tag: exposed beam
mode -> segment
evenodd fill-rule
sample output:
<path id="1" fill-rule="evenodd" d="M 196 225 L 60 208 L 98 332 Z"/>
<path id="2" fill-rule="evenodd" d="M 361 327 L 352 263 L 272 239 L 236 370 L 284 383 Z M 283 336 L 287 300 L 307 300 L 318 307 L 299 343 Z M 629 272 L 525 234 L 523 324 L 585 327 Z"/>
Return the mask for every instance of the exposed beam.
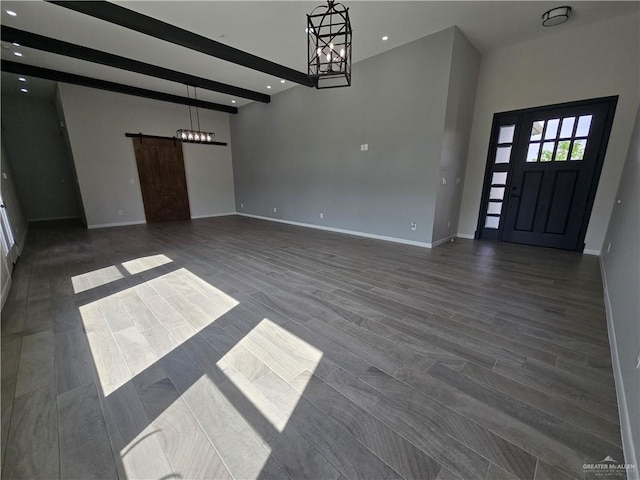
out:
<path id="1" fill-rule="evenodd" d="M 28 47 L 125 70 L 184 84 L 265 103 L 270 103 L 270 96 L 262 93 L 187 74 L 120 56 L 21 30 L 4 25 L 1 25 L 1 37 L 3 41 L 15 42 Z"/>
<path id="2" fill-rule="evenodd" d="M 202 108 L 236 114 L 239 110 L 235 107 L 205 101 L 185 98 L 180 96 L 158 92 L 150 90 L 73 74 L 15 62 L 3 60 L 0 63 L 0 69 L 4 72 L 14 73 L 83 86 L 141 97 L 173 103 L 195 106 Z"/>
<path id="3" fill-rule="evenodd" d="M 46 0 L 49 2 L 126 28 L 218 58 L 258 71 L 303 85 L 313 87 L 314 83 L 306 73 L 281 65 L 210 39 L 162 21 L 105 1 L 72 1 Z"/>

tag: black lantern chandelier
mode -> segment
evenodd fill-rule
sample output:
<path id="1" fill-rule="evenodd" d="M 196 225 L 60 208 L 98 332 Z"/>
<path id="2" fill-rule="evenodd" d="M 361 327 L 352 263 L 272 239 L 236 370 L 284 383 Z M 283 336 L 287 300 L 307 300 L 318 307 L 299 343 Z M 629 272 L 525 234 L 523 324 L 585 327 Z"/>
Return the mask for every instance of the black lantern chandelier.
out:
<path id="1" fill-rule="evenodd" d="M 198 129 L 194 131 L 193 126 L 191 106 L 189 104 L 190 129 L 178 129 L 175 136 L 181 141 L 187 143 L 203 143 L 208 144 L 215 143 L 215 133 L 211 132 L 204 132 L 200 130 L 199 110 L 196 103 L 195 108 L 196 108 L 197 124 Z M 194 99 L 197 104 L 197 87 L 194 87 Z M 189 87 L 187 84 L 187 96 L 190 101 L 189 92 Z"/>
<path id="2" fill-rule="evenodd" d="M 351 86 L 352 32 L 348 10 L 343 4 L 329 0 L 327 6 L 318 6 L 307 16 L 308 60 L 308 76 L 314 80 L 317 89 Z"/>

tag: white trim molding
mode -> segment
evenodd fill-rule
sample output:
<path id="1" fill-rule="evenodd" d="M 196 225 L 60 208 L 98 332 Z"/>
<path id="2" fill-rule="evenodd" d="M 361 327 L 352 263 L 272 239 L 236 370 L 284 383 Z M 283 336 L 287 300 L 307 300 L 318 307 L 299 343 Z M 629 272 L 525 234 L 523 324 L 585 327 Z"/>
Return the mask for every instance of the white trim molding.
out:
<path id="1" fill-rule="evenodd" d="M 600 256 L 601 255 L 601 251 L 599 250 L 588 249 L 584 249 L 583 252 L 583 254 L 596 256 Z"/>
<path id="2" fill-rule="evenodd" d="M 119 222 L 103 224 L 98 224 L 88 225 L 87 228 L 90 229 L 108 228 L 111 227 L 126 226 L 135 225 L 146 224 L 146 221 L 131 221 L 129 222 Z"/>
<path id="3" fill-rule="evenodd" d="M 191 220 L 197 219 L 210 218 L 235 215 L 238 213 L 236 212 L 229 212 L 227 213 L 223 213 L 211 214 L 203 215 L 191 216 Z"/>
<path id="4" fill-rule="evenodd" d="M 432 248 L 432 244 L 427 242 L 421 242 L 393 237 L 386 236 L 331 227 L 305 223 L 255 215 L 246 213 L 236 212 L 237 215 L 269 221 L 310 228 L 355 236 L 380 240 L 426 248 Z"/>
<path id="5" fill-rule="evenodd" d="M 452 234 L 444 238 L 431 243 L 431 247 L 434 248 L 445 243 L 452 241 L 457 236 Z"/>
<path id="6" fill-rule="evenodd" d="M 472 234 L 460 233 L 460 232 L 455 235 L 455 236 L 459 238 L 466 239 L 474 240 L 475 238 L 476 237 Z"/>
<path id="7" fill-rule="evenodd" d="M 3 308 L 8 296 L 12 283 L 12 274 L 9 274 L 6 282 L 4 287 L 1 292 L 0 309 Z"/>
<path id="8" fill-rule="evenodd" d="M 625 391 L 617 345 L 617 341 L 613 319 L 613 313 L 609 296 L 606 272 L 602 256 L 600 256 L 599 260 L 604 293 L 605 310 L 612 361 L 612 367 L 614 375 L 623 448 L 625 459 L 624 463 L 636 465 L 636 469 L 628 473 L 628 480 L 640 480 L 640 473 L 637 468 L 638 464 L 638 459 L 636 458 L 634 440 L 632 433 L 631 423 Z"/>

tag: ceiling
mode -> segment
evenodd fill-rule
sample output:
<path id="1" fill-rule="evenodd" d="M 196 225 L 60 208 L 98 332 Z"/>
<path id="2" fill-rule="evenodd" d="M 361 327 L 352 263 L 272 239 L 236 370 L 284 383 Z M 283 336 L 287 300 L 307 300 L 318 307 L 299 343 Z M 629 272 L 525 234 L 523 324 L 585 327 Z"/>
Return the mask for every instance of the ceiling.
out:
<path id="1" fill-rule="evenodd" d="M 585 1 L 569 3 L 573 9 L 570 21 L 553 28 L 541 27 L 541 16 L 546 10 L 566 3 L 534 1 L 461 2 L 451 1 L 344 1 L 349 8 L 353 30 L 353 63 L 452 26 L 456 24 L 481 53 L 527 40 L 621 15 L 638 15 L 640 2 Z M 266 94 L 273 95 L 297 84 L 234 64 L 44 1 L 3 1 L 1 17 L 2 25 L 38 34 Z M 322 2 L 270 1 L 118 1 L 113 3 L 296 70 L 306 72 L 306 14 Z M 2 41 L 2 59 L 186 97 L 186 88 L 183 84 L 22 46 L 18 47 Z M 253 100 L 198 88 L 198 99 L 239 107 Z M 22 95 L 17 75 L 2 72 L 2 93 Z M 29 94 L 44 95 L 52 91 L 47 83 L 28 78 Z M 9 16 L 5 10 L 14 10 L 18 16 Z M 15 51 L 22 53 L 22 57 L 13 56 Z M 364 81 L 354 77 L 354 82 Z M 384 35 L 390 38 L 382 42 Z"/>

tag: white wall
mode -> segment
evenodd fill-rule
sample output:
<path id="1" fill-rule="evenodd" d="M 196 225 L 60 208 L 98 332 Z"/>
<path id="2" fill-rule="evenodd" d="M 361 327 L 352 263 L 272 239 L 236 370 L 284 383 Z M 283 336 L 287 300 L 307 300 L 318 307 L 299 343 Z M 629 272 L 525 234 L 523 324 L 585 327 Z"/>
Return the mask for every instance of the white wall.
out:
<path id="1" fill-rule="evenodd" d="M 66 218 L 78 218 L 80 214 L 73 178 L 71 161 L 67 153 L 57 115 L 54 98 L 44 98 L 27 95 L 10 95 L 2 94 L 2 116 L 3 136 L 11 161 L 17 189 L 26 216 L 29 221 L 48 220 Z"/>
<path id="2" fill-rule="evenodd" d="M 633 136 L 629 149 L 607 233 L 601 259 L 605 289 L 605 298 L 616 381 L 626 462 L 636 464 L 640 458 L 640 371 L 636 367 L 637 358 L 640 353 L 640 260 L 640 110 L 638 109 Z M 630 478 L 640 478 L 637 470 Z M 609 243 L 611 247 L 607 253 Z"/>
<path id="3" fill-rule="evenodd" d="M 465 173 L 469 143 L 469 135 L 471 131 L 480 59 L 480 53 L 456 27 L 452 48 L 452 55 L 448 88 L 447 106 L 443 134 L 439 178 L 445 180 L 439 182 L 435 210 L 432 240 L 433 245 L 454 236 L 457 231 L 463 186 L 462 179 Z"/>
<path id="4" fill-rule="evenodd" d="M 439 174 L 453 40 L 455 29 L 451 28 L 353 64 L 353 86 L 342 89 L 318 90 L 299 86 L 273 96 L 270 104 L 253 103 L 245 106 L 231 120 L 234 143 L 234 176 L 238 212 L 249 214 L 425 244 L 431 243 Z M 410 230 L 411 222 L 417 222 L 417 231 Z M 368 144 L 368 151 L 360 151 L 361 144 Z"/>
<path id="5" fill-rule="evenodd" d="M 585 240 L 587 251 L 600 252 L 629 141 L 640 94 L 639 87 L 640 56 L 639 45 L 639 16 L 632 15 L 612 19 L 582 27 L 571 26 L 571 22 L 548 30 L 548 36 L 487 53 L 482 55 L 474 116 L 458 232 L 464 235 L 473 235 L 476 229 L 492 121 L 494 113 L 583 99 L 615 95 L 620 96 L 607 152 Z"/>
<path id="6" fill-rule="evenodd" d="M 92 227 L 145 222 L 145 216 L 132 141 L 125 133 L 139 133 L 169 137 L 174 136 L 177 129 L 189 127 L 188 106 L 174 104 L 66 84 L 59 84 L 59 92 L 79 182 L 88 226 Z M 184 145 L 183 151 L 192 218 L 235 212 L 228 113 L 199 109 L 202 130 L 215 132 L 217 141 L 228 142 L 229 146 Z"/>

